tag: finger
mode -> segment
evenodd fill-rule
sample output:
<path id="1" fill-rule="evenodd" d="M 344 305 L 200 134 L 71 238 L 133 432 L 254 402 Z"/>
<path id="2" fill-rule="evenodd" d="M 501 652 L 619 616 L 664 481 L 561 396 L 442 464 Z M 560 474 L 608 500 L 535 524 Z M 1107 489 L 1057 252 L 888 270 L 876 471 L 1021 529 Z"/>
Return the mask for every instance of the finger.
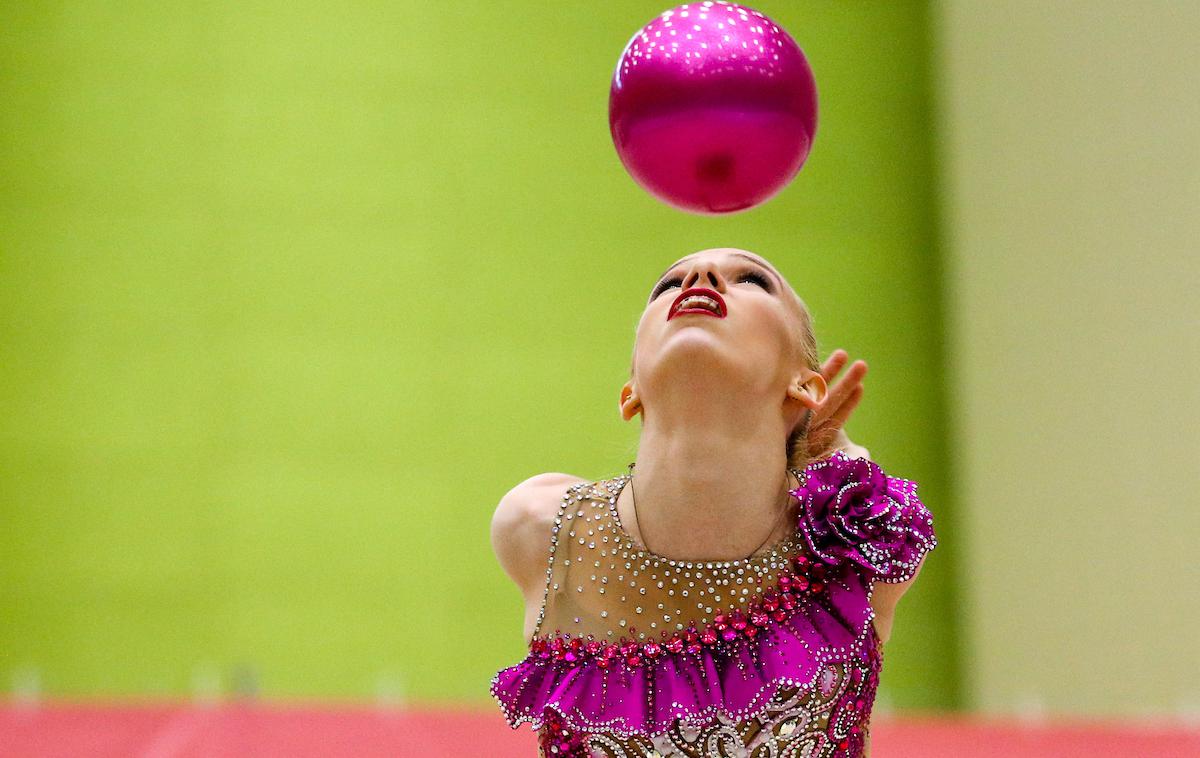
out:
<path id="1" fill-rule="evenodd" d="M 821 409 L 822 413 L 820 426 L 837 430 L 845 421 L 861 399 L 863 392 L 863 385 L 857 385 L 847 391 L 834 402 L 829 403 Z"/>
<path id="2" fill-rule="evenodd" d="M 830 383 L 827 379 L 827 394 L 823 400 L 820 408 L 814 411 L 814 421 L 823 420 L 827 418 L 837 410 L 856 387 L 861 387 L 861 380 L 867 371 L 867 365 L 863 360 L 859 360 L 854 363 L 843 377 L 836 382 Z"/>
<path id="3" fill-rule="evenodd" d="M 836 429 L 840 429 L 844 424 L 846 420 L 862 399 L 864 392 L 864 388 L 860 385 L 852 390 L 845 400 L 832 414 L 827 422 L 829 426 Z"/>
<path id="4" fill-rule="evenodd" d="M 838 348 L 833 351 L 821 367 L 820 373 L 826 384 L 827 392 L 825 398 L 811 406 L 812 416 L 809 423 L 810 430 L 820 426 L 829 413 L 829 392 L 832 387 L 833 378 L 841 369 L 848 358 L 848 354 L 844 349 Z"/>
<path id="5" fill-rule="evenodd" d="M 867 373 L 868 367 L 867 363 L 863 359 L 859 359 L 852 363 L 843 378 L 843 381 L 848 381 L 857 382 Z"/>
<path id="6" fill-rule="evenodd" d="M 848 353 L 843 349 L 840 348 L 833 351 L 821 369 L 821 374 L 827 383 L 831 382 L 844 365 L 848 357 Z"/>
<path id="7" fill-rule="evenodd" d="M 861 360 L 857 360 L 850 367 L 845 374 L 836 382 L 829 386 L 826 400 L 835 405 L 843 402 L 845 398 L 855 387 L 860 386 L 861 381 L 867 372 L 867 364 Z"/>

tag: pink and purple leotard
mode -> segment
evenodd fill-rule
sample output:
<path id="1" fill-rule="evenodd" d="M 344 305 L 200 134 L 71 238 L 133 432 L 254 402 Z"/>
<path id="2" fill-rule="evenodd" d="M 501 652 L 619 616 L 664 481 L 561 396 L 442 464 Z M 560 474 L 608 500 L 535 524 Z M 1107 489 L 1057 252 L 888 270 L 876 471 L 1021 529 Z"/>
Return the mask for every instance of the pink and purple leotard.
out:
<path id="1" fill-rule="evenodd" d="M 870 603 L 874 583 L 910 580 L 926 553 L 937 545 L 930 512 L 918 498 L 914 481 L 888 476 L 875 462 L 838 452 L 801 470 L 791 469 L 800 485 L 791 490 L 797 514 L 794 532 L 764 552 L 740 561 L 686 561 L 670 559 L 641 550 L 622 526 L 616 510 L 617 497 L 630 475 L 572 485 L 563 495 L 551 537 L 544 598 L 527 657 L 494 676 L 490 689 L 513 728 L 528 720 L 539 733 L 540 755 L 625 758 L 635 756 L 862 757 L 883 656 Z"/>

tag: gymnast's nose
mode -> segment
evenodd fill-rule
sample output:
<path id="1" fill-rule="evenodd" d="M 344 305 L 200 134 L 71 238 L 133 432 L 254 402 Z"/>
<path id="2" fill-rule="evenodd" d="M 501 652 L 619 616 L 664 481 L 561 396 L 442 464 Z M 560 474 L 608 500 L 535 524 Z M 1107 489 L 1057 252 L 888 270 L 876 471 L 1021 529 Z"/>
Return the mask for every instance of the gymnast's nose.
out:
<path id="1" fill-rule="evenodd" d="M 683 290 L 695 287 L 709 287 L 723 294 L 725 290 L 725 281 L 715 262 L 702 262 L 693 263 L 683 281 Z"/>

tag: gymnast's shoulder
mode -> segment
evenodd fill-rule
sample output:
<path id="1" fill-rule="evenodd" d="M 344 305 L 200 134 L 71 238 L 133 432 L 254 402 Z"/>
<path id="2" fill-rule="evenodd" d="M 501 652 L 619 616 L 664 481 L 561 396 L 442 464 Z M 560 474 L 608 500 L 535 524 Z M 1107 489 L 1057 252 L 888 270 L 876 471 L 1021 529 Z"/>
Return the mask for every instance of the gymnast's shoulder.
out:
<path id="1" fill-rule="evenodd" d="M 589 481 L 583 478 L 565 473 L 552 472 L 538 474 L 522 481 L 502 496 L 494 512 L 491 523 L 491 541 L 496 557 L 507 575 L 525 592 L 540 591 L 545 575 L 552 526 L 563 497 L 569 487 Z"/>

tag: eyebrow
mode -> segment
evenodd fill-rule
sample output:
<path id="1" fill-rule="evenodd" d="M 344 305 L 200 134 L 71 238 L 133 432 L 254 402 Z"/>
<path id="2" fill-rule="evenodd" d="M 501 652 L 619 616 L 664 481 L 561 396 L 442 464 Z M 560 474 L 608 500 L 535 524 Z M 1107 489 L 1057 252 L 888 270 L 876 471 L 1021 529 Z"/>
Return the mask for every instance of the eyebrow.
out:
<path id="1" fill-rule="evenodd" d="M 784 289 L 782 283 L 777 274 L 758 260 L 742 253 L 735 252 L 730 254 L 739 257 L 756 264 L 768 272 L 776 282 L 777 286 L 782 290 Z M 656 282 L 660 281 L 672 270 L 686 261 L 686 258 L 677 262 L 671 266 L 659 276 Z"/>

